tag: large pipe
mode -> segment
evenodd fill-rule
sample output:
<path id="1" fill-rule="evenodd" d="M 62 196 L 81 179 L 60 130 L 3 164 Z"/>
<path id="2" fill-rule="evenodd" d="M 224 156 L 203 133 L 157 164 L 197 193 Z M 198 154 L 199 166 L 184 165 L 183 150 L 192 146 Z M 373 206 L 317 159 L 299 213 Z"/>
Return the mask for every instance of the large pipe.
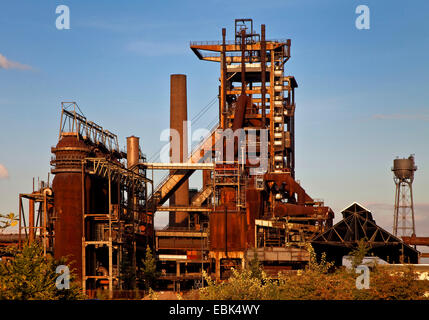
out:
<path id="1" fill-rule="evenodd" d="M 246 86 L 245 69 L 246 71 L 245 62 L 245 51 L 246 53 L 245 40 L 246 32 L 244 28 L 241 32 L 241 76 L 241 80 L 242 84 L 241 89 L 241 95 L 245 95 Z"/>
<path id="2" fill-rule="evenodd" d="M 222 50 L 221 55 L 222 59 L 221 74 L 221 104 L 220 125 L 222 129 L 225 129 L 226 125 L 226 121 L 225 119 L 227 114 L 226 107 L 226 96 L 227 92 L 226 83 L 227 68 L 226 63 L 226 30 L 224 27 L 222 30 Z"/>
<path id="3" fill-rule="evenodd" d="M 179 133 L 180 141 L 180 146 L 174 145 L 172 144 L 171 148 L 176 148 L 180 147 L 179 159 L 174 159 L 176 152 L 171 152 L 171 162 L 186 162 L 188 154 L 187 141 L 187 127 L 186 123 L 187 119 L 187 96 L 186 75 L 182 74 L 172 74 L 170 78 L 170 130 L 174 130 Z M 174 194 L 170 199 L 170 205 L 185 206 L 189 206 L 189 184 L 187 180 Z M 174 213 L 170 213 L 169 220 L 169 226 L 187 226 L 189 222 L 189 214 L 186 212 L 176 212 Z"/>
<path id="4" fill-rule="evenodd" d="M 261 97 L 262 119 L 262 128 L 266 128 L 266 49 L 265 30 L 265 26 L 263 23 L 261 26 Z"/>
<path id="5" fill-rule="evenodd" d="M 406 236 L 402 236 L 402 240 L 407 244 L 410 245 L 414 245 L 429 246 L 429 237 L 417 237 L 414 235 L 410 237 Z"/>

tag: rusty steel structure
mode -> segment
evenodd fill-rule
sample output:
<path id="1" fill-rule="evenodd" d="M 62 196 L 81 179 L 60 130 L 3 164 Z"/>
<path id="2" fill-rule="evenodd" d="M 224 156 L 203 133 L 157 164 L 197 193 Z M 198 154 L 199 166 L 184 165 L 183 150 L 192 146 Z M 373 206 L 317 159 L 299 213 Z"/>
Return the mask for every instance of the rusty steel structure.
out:
<path id="1" fill-rule="evenodd" d="M 391 169 L 394 174 L 395 190 L 394 220 L 393 227 L 393 231 L 394 235 L 401 236 L 402 240 L 409 245 L 415 246 L 429 246 L 429 237 L 422 237 L 416 236 L 416 231 L 414 213 L 413 189 L 414 173 L 417 169 L 416 168 L 414 155 L 411 155 L 407 158 L 395 158 Z M 421 253 L 421 258 L 429 258 L 429 253 Z"/>
<path id="2" fill-rule="evenodd" d="M 198 164 L 212 164 L 212 168 L 203 174 L 203 188 L 190 201 L 189 207 L 183 206 L 182 211 L 195 211 L 194 218 L 187 228 L 177 229 L 171 224 L 164 230 L 155 232 L 157 253 L 160 258 L 160 266 L 166 279 L 180 282 L 199 278 L 203 268 L 219 279 L 226 277 L 232 266 L 241 267 L 257 251 L 266 267 L 290 269 L 302 267 L 309 261 L 305 246 L 311 238 L 332 225 L 334 213 L 320 201 L 313 199 L 295 179 L 295 89 L 299 86 L 294 77 L 285 74 L 285 66 L 290 57 L 291 40 L 266 40 L 265 25 L 261 25 L 261 33 L 255 32 L 252 19 L 236 19 L 234 39 L 226 41 L 226 29 L 222 29 L 222 41 L 190 42 L 190 48 L 200 60 L 218 62 L 220 67 L 219 106 L 219 122 L 199 145 L 190 152 L 188 158 L 183 161 L 183 168 L 173 170 L 154 190 L 154 196 L 148 200 L 157 208 L 161 208 L 174 192 L 180 188 L 198 168 Z M 268 134 L 268 146 L 264 145 L 259 135 L 253 143 L 257 153 L 246 150 L 239 150 L 235 142 L 233 162 L 216 156 L 219 149 L 225 148 L 228 139 L 237 142 L 237 138 L 228 138 L 222 133 L 227 129 L 244 131 L 245 139 L 252 130 L 265 130 Z M 258 174 L 251 174 L 252 169 L 261 165 L 255 163 L 256 154 L 268 164 L 266 170 Z M 202 206 L 199 213 L 195 206 Z M 213 154 L 216 160 L 208 160 Z M 240 161 L 242 156 L 248 160 Z"/>
<path id="3" fill-rule="evenodd" d="M 417 169 L 414 162 L 414 156 L 410 155 L 407 159 L 394 159 L 392 170 L 394 174 L 395 190 L 395 200 L 394 213 L 393 234 L 396 236 L 402 236 L 406 237 L 415 236 L 416 233 L 415 226 L 412 183 L 414 179 L 414 173 Z"/>
<path id="4" fill-rule="evenodd" d="M 111 293 L 114 288 L 135 288 L 136 263 L 143 255 L 147 245 L 152 245 L 153 217 L 147 208 L 148 186 L 152 181 L 146 177 L 145 170 L 137 166 L 138 162 L 146 162 L 139 146 L 139 139 L 134 136 L 127 138 L 127 152 L 120 151 L 117 136 L 93 122 L 87 120 L 81 113 L 75 102 L 62 102 L 59 141 L 52 149 L 53 156 L 51 162 L 52 168 L 51 172 L 55 175 L 52 184 L 53 215 L 51 219 L 54 231 L 53 251 L 56 258 L 68 256 L 78 279 L 82 281 L 82 289 L 108 288 Z M 131 266 L 125 271 L 121 265 L 125 264 Z M 130 275 L 135 280 L 129 281 Z M 123 163 L 127 160 L 127 166 Z"/>
<path id="5" fill-rule="evenodd" d="M 200 142 L 188 152 L 186 74 L 173 74 L 170 78 L 170 163 L 148 162 L 141 150 L 139 137 L 131 136 L 126 139 L 126 150 L 120 151 L 117 136 L 99 125 L 85 118 L 75 102 L 62 102 L 58 144 L 52 148 L 51 173 L 55 175 L 52 184 L 43 185 L 31 194 L 20 194 L 20 231 L 25 233 L 24 241 L 42 240 L 45 252 L 59 258 L 67 255 L 84 290 L 109 289 L 135 289 L 138 285 L 138 271 L 147 245 L 154 250 L 159 273 L 159 285 L 177 288 L 203 284 L 203 270 L 218 280 L 228 278 L 232 268 L 243 268 L 256 255 L 267 273 L 275 274 L 279 271 L 302 269 L 311 259 L 307 248 L 310 243 L 326 251 L 337 260 L 358 242 L 363 234 L 371 239 L 374 251 L 395 261 L 416 261 L 418 252 L 376 225 L 370 212 L 357 204 L 343 211 L 343 221 L 333 226 L 334 212 L 320 200 L 311 197 L 296 178 L 295 165 L 295 90 L 299 87 L 295 77 L 288 74 L 286 66 L 291 56 L 291 40 L 267 40 L 265 24 L 256 32 L 251 19 L 236 19 L 233 40 L 226 40 L 226 29 L 222 29 L 220 41 L 190 42 L 190 48 L 200 60 L 219 63 L 218 111 L 217 122 Z M 169 214 L 169 224 L 162 230 L 154 230 L 154 215 Z M 197 170 L 202 173 L 201 189 L 189 189 L 189 179 Z M 153 170 L 163 170 L 168 173 L 157 185 L 153 184 Z M 23 199 L 29 199 L 29 219 L 24 213 Z M 148 170 L 152 171 L 152 179 L 147 178 Z M 39 207 L 36 215 L 35 204 Z"/>
<path id="6" fill-rule="evenodd" d="M 21 248 L 24 242 L 31 243 L 35 241 L 36 239 L 40 241 L 43 247 L 43 252 L 45 256 L 48 253 L 53 253 L 54 249 L 54 223 L 55 219 L 54 212 L 54 200 L 52 186 L 50 186 L 49 177 L 47 182 L 41 181 L 38 187 L 38 190 L 34 190 L 34 179 L 33 182 L 33 192 L 29 194 L 19 194 L 19 220 L 18 247 Z M 26 220 L 25 207 L 23 200 L 28 200 L 28 217 Z"/>

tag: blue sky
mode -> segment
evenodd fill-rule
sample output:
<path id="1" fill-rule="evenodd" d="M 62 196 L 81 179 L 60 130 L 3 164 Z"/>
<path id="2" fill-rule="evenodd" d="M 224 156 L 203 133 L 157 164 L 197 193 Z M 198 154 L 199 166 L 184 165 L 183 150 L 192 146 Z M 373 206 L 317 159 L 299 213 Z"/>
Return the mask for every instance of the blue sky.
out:
<path id="1" fill-rule="evenodd" d="M 118 135 L 121 146 L 125 145 L 125 138 L 133 134 L 140 137 L 142 150 L 150 157 L 160 149 L 160 132 L 169 126 L 169 74 L 184 73 L 188 76 L 188 116 L 191 120 L 218 92 L 219 65 L 214 63 L 199 61 L 188 47 L 191 40 L 221 40 L 221 27 L 227 27 L 227 38 L 233 38 L 234 18 L 253 18 L 256 29 L 266 23 L 267 38 L 288 38 L 292 39 L 291 58 L 286 67 L 287 73 L 296 77 L 299 87 L 296 92 L 296 176 L 311 196 L 322 199 L 336 211 L 336 222 L 340 217 L 340 210 L 353 201 L 359 202 L 371 209 L 377 222 L 391 232 L 393 217 L 394 186 L 390 169 L 395 156 L 405 157 L 414 152 L 418 168 L 414 185 L 418 235 L 429 235 L 429 71 L 429 1 L 352 1 L 338 0 L 227 1 L 12 1 L 2 0 L 0 14 L 0 55 L 13 64 L 11 68 L 0 68 L 0 180 L 0 212 L 18 212 L 18 193 L 32 192 L 32 177 L 45 179 L 49 170 L 50 147 L 57 142 L 61 101 L 77 101 L 85 116 Z M 355 9 L 360 3 L 370 7 L 370 30 L 355 29 Z M 55 8 L 62 3 L 70 8 L 70 30 L 57 30 Z M 216 116 L 216 103 L 196 125 L 206 127 Z M 191 182 L 197 187 L 198 181 L 195 177 Z"/>

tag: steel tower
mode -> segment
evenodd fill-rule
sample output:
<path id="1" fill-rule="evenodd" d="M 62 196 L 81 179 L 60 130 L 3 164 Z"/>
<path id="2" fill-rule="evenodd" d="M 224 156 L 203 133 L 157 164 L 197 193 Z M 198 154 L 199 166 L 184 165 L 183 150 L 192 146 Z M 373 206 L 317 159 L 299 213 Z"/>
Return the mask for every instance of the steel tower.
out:
<path id="1" fill-rule="evenodd" d="M 403 236 L 407 237 L 411 236 L 415 236 L 415 225 L 413 201 L 412 185 L 414 178 L 414 173 L 417 169 L 414 162 L 414 155 L 410 155 L 408 158 L 394 159 L 392 170 L 394 174 L 394 181 L 396 186 L 395 191 L 394 221 L 393 228 L 393 234 L 396 236 Z"/>

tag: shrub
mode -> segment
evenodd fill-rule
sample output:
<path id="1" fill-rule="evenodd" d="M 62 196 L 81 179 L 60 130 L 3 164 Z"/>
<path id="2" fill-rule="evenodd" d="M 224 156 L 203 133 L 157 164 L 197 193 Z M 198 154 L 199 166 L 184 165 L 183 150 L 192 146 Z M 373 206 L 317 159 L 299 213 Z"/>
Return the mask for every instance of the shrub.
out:
<path id="1" fill-rule="evenodd" d="M 276 279 L 269 278 L 259 265 L 260 271 L 255 270 L 256 263 L 250 264 L 250 268 L 240 271 L 233 269 L 232 276 L 225 282 L 215 282 L 205 274 L 207 286 L 199 291 L 201 299 L 210 300 L 381 300 L 404 300 L 427 299 L 426 294 L 429 290 L 429 280 L 417 280 L 417 275 L 412 266 L 406 267 L 404 271 L 398 272 L 392 272 L 379 265 L 372 268 L 370 275 L 370 288 L 359 290 L 356 286 L 357 275 L 354 269 L 348 269 L 341 267 L 334 269 L 333 264 L 325 260 L 327 256 L 323 253 L 319 263 L 317 260 L 313 248 L 309 245 L 310 260 L 308 265 L 303 271 L 279 273 Z M 367 246 L 363 242 L 352 253 L 356 265 L 361 262 L 367 251 Z"/>
<path id="2" fill-rule="evenodd" d="M 14 251 L 14 259 L 4 263 L 0 263 L 0 299 L 21 300 L 56 300 L 83 299 L 84 296 L 75 281 L 71 272 L 70 276 L 70 289 L 65 289 L 59 290 L 56 286 L 56 280 L 59 275 L 55 272 L 58 265 L 66 265 L 66 259 L 56 260 L 49 255 L 44 258 L 42 247 L 36 242 L 31 245 L 27 245 L 21 250 Z"/>

